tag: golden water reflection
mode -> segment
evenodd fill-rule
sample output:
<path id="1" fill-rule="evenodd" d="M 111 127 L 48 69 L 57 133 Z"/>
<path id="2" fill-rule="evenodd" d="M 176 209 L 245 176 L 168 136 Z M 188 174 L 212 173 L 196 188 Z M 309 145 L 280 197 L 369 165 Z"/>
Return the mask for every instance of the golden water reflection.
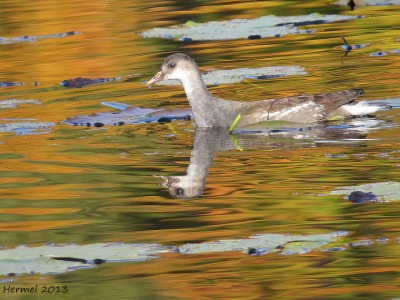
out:
<path id="1" fill-rule="evenodd" d="M 229 99 L 248 100 L 316 93 L 363 87 L 366 100 L 400 97 L 399 75 L 400 56 L 394 52 L 382 57 L 370 57 L 371 52 L 399 49 L 397 26 L 399 18 L 399 6 L 361 7 L 352 12 L 345 6 L 332 5 L 331 1 L 270 1 L 266 2 L 214 1 L 198 2 L 85 1 L 54 2 L 41 1 L 3 1 L 0 10 L 0 37 L 38 36 L 76 31 L 75 35 L 9 44 L 0 44 L 0 82 L 25 82 L 22 86 L 0 87 L 0 100 L 13 98 L 39 101 L 1 110 L 1 124 L 9 123 L 9 119 L 36 119 L 31 122 L 54 122 L 49 133 L 32 134 L 0 133 L 0 244 L 4 246 L 108 242 L 177 244 L 240 238 L 260 233 L 311 234 L 347 230 L 350 235 L 336 246 L 364 239 L 372 241 L 369 245 L 348 247 L 344 251 L 312 252 L 301 255 L 268 255 L 252 256 L 239 252 L 181 256 L 171 253 L 153 260 L 107 264 L 57 275 L 27 275 L 14 277 L 17 283 L 67 284 L 70 288 L 69 296 L 80 299 L 86 296 L 149 299 L 268 298 L 394 298 L 398 296 L 398 218 L 399 206 L 398 202 L 351 204 L 345 197 L 327 194 L 338 187 L 399 180 L 399 109 L 381 111 L 375 116 L 380 122 L 369 130 L 366 137 L 350 142 L 329 137 L 325 143 L 315 137 L 304 140 L 284 137 L 279 139 L 251 138 L 235 133 L 241 152 L 230 135 L 222 137 L 221 145 L 201 148 L 200 154 L 205 156 L 208 175 L 199 181 L 203 197 L 185 200 L 172 198 L 160 185 L 160 176 L 184 176 L 197 145 L 193 124 L 179 121 L 168 124 L 156 123 L 96 128 L 74 127 L 61 122 L 69 117 L 113 111 L 99 102 L 113 101 L 141 107 L 188 108 L 182 87 L 145 88 L 144 84 L 159 67 L 161 61 L 171 52 L 185 52 L 196 58 L 202 70 L 283 65 L 298 65 L 306 70 L 308 74 L 261 80 L 247 80 L 237 84 L 210 87 L 215 96 Z M 313 12 L 361 15 L 365 18 L 350 21 L 308 26 L 315 33 L 254 40 L 210 41 L 187 43 L 161 39 L 144 39 L 136 34 L 151 27 L 183 24 L 189 20 L 200 22 L 236 18 L 253 18 L 268 14 L 283 15 L 309 14 Z M 74 89 L 64 88 L 57 83 L 80 76 L 115 78 L 121 76 L 121 80 Z M 342 60 L 341 35 L 351 44 L 371 43 L 368 47 L 353 50 Z"/>

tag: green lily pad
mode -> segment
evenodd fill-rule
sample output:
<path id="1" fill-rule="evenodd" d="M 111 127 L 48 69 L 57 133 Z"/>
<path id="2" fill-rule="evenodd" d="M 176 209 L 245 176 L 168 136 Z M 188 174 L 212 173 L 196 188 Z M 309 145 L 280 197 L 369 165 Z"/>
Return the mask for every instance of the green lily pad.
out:
<path id="1" fill-rule="evenodd" d="M 183 41 L 198 40 L 222 40 L 248 38 L 252 36 L 267 37 L 278 37 L 290 34 L 294 34 L 309 33 L 313 31 L 298 28 L 297 26 L 310 25 L 326 23 L 353 19 L 359 16 L 329 15 L 321 15 L 317 13 L 307 15 L 278 17 L 273 15 L 265 16 L 253 19 L 237 19 L 222 21 L 214 21 L 206 23 L 197 23 L 189 20 L 186 24 L 163 28 L 154 28 L 149 30 L 143 31 L 140 35 L 146 38 L 152 38 L 156 37 L 170 39 L 179 39 Z"/>

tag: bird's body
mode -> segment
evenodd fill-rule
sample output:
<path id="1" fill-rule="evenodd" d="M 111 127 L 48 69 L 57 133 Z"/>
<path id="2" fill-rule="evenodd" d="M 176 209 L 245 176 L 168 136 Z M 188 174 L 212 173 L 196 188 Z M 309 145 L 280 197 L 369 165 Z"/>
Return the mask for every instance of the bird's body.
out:
<path id="1" fill-rule="evenodd" d="M 313 123 L 336 117 L 345 117 L 369 114 L 379 109 L 379 107 L 366 105 L 365 100 L 354 104 L 354 99 L 364 93 L 362 89 L 344 90 L 344 91 L 310 95 L 304 95 L 248 102 L 226 100 L 215 97 L 209 92 L 204 82 L 201 74 L 195 61 L 185 54 L 177 53 L 167 57 L 163 63 L 159 71 L 148 83 L 148 85 L 164 79 L 176 79 L 180 81 L 184 88 L 193 113 L 194 119 L 198 127 L 230 127 L 240 114 L 240 118 L 237 126 L 239 127 L 271 120 L 279 120 L 300 123 Z"/>

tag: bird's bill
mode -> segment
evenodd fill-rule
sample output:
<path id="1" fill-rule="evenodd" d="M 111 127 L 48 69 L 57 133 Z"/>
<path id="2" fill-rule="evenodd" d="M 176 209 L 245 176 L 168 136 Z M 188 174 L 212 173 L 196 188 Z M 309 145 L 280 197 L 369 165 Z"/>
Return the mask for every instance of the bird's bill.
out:
<path id="1" fill-rule="evenodd" d="M 155 74 L 147 83 L 147 86 L 153 85 L 152 84 L 162 80 L 164 76 L 163 75 L 161 71 L 161 70 Z"/>

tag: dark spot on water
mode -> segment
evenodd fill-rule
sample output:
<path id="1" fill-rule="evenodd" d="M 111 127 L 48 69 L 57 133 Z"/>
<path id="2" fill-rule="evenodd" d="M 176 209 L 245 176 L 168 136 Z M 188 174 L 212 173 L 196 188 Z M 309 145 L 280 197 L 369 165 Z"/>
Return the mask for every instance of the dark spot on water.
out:
<path id="1" fill-rule="evenodd" d="M 248 39 L 252 40 L 257 39 L 261 39 L 261 35 L 256 34 L 254 35 L 250 35 L 249 34 Z"/>
<path id="2" fill-rule="evenodd" d="M 346 51 L 344 56 L 347 56 L 348 52 L 350 52 L 352 50 L 352 46 L 348 45 L 345 45 L 344 47 L 345 51 Z"/>
<path id="3" fill-rule="evenodd" d="M 69 31 L 71 32 L 67 32 L 66 35 L 74 35 L 78 33 L 75 31 Z"/>
<path id="4" fill-rule="evenodd" d="M 390 240 L 387 238 L 379 238 L 375 240 L 378 242 L 386 242 Z"/>
<path id="5" fill-rule="evenodd" d="M 275 78 L 282 77 L 285 75 L 262 75 L 255 77 L 258 79 L 266 79 Z"/>
<path id="6" fill-rule="evenodd" d="M 53 257 L 54 260 L 68 261 L 73 262 L 87 263 L 87 260 L 85 259 L 70 257 Z"/>
<path id="7" fill-rule="evenodd" d="M 334 252 L 339 251 L 343 251 L 347 249 L 343 247 L 332 247 L 334 248 L 330 248 L 322 250 L 323 251 L 330 251 Z"/>
<path id="8" fill-rule="evenodd" d="M 295 22 L 281 23 L 274 25 L 277 26 L 283 26 L 290 25 L 299 26 L 312 25 L 323 24 L 328 22 L 324 20 L 315 20 L 313 21 L 303 21 Z"/>
<path id="9" fill-rule="evenodd" d="M 11 272 L 6 275 L 11 277 L 13 276 L 16 276 L 16 273 Z"/>
<path id="10" fill-rule="evenodd" d="M 372 53 L 368 56 L 384 56 L 387 54 L 383 51 L 380 51 Z"/>
<path id="11" fill-rule="evenodd" d="M 347 56 L 348 53 L 353 49 L 351 45 L 348 44 L 345 38 L 346 37 L 341 36 L 341 37 L 345 44 L 343 47 L 344 51 L 345 49 L 345 54 L 344 53 L 343 57 L 346 56 Z"/>
<path id="12" fill-rule="evenodd" d="M 21 83 L 4 82 L 0 82 L 0 87 L 4 87 L 13 86 L 23 85 L 25 83 L 19 82 Z"/>
<path id="13" fill-rule="evenodd" d="M 65 80 L 60 83 L 60 84 L 65 87 L 69 87 L 69 81 L 67 80 Z"/>
<path id="14" fill-rule="evenodd" d="M 105 124 L 98 122 L 96 122 L 92 125 L 95 127 L 103 127 L 104 125 Z"/>
<path id="15" fill-rule="evenodd" d="M 120 122 L 115 123 L 115 125 L 120 126 L 124 125 L 125 123 L 122 121 L 118 121 Z"/>
<path id="16" fill-rule="evenodd" d="M 184 116 L 184 120 L 186 121 L 190 121 L 192 117 L 190 117 L 192 116 L 188 114 Z"/>
<path id="17" fill-rule="evenodd" d="M 168 123 L 172 121 L 172 119 L 167 117 L 162 117 L 158 119 L 158 122 L 161 123 Z"/>
<path id="18" fill-rule="evenodd" d="M 253 248 L 248 248 L 248 253 L 249 255 L 253 255 L 257 254 L 257 249 Z"/>
<path id="19" fill-rule="evenodd" d="M 86 123 L 86 126 L 89 127 L 91 126 L 91 123 L 87 122 L 89 123 Z"/>
<path id="20" fill-rule="evenodd" d="M 353 247 L 356 246 L 367 246 L 373 244 L 372 241 L 368 240 L 360 240 L 362 241 L 352 242 L 345 245 L 348 246 Z"/>
<path id="21" fill-rule="evenodd" d="M 280 38 L 282 36 L 279 34 L 275 34 L 274 37 L 276 38 Z"/>
<path id="22" fill-rule="evenodd" d="M 350 0 L 347 4 L 350 8 L 351 11 L 353 11 L 356 5 L 354 1 L 355 0 Z"/>
<path id="23" fill-rule="evenodd" d="M 368 201 L 377 201 L 376 195 L 375 195 L 371 192 L 366 193 L 361 191 L 353 191 L 349 196 L 349 201 L 353 203 L 358 204 Z"/>
<path id="24" fill-rule="evenodd" d="M 102 264 L 106 262 L 105 260 L 101 259 L 95 259 L 94 258 L 93 263 L 98 264 Z"/>
<path id="25" fill-rule="evenodd" d="M 180 40 L 184 42 L 188 42 L 192 41 L 192 38 L 186 37 L 182 37 Z"/>
<path id="26" fill-rule="evenodd" d="M 118 80 L 122 78 L 116 77 L 118 78 L 90 78 L 76 77 L 78 78 L 68 79 L 63 81 L 59 84 L 65 87 L 72 88 L 81 88 L 87 85 L 101 83 Z"/>

